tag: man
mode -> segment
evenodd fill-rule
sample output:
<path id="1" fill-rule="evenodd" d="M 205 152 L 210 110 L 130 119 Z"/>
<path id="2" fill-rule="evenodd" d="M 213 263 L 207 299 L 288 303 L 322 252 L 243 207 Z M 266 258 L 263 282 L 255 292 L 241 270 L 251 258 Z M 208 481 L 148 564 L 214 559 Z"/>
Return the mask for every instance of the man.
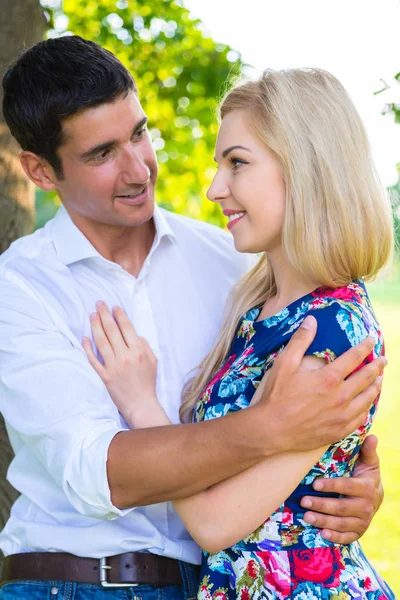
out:
<path id="1" fill-rule="evenodd" d="M 104 386 L 87 361 L 80 340 L 90 334 L 90 316 L 98 300 L 123 307 L 141 336 L 145 336 L 158 358 L 158 397 L 173 423 L 178 423 L 180 394 L 185 375 L 199 363 L 217 337 L 224 304 L 232 284 L 248 269 L 247 258 L 234 252 L 229 236 L 219 229 L 163 211 L 153 205 L 157 171 L 156 160 L 133 78 L 113 55 L 92 42 L 73 36 L 42 42 L 23 54 L 4 76 L 4 114 L 10 129 L 22 147 L 21 164 L 32 181 L 44 190 L 56 190 L 64 206 L 43 229 L 14 243 L 0 259 L 0 405 L 15 454 L 7 478 L 21 494 L 0 537 L 0 546 L 6 557 L 0 598 L 70 597 L 89 598 L 121 598 L 123 584 L 132 598 L 153 598 L 159 588 L 161 598 L 195 597 L 196 591 L 195 566 L 200 560 L 199 550 L 167 501 L 185 497 L 237 473 L 277 452 L 312 448 L 336 441 L 356 428 L 379 390 L 385 359 L 379 359 L 344 380 L 373 348 L 369 339 L 317 372 L 297 372 L 299 363 L 315 332 L 315 321 L 305 323 L 276 362 L 261 401 L 251 409 L 203 423 L 130 431 L 117 411 Z M 382 497 L 373 440 L 366 448 L 359 478 L 323 482 L 323 491 L 348 494 L 351 498 L 309 497 L 304 505 L 323 512 L 309 515 L 332 541 L 349 542 L 363 533 Z"/>

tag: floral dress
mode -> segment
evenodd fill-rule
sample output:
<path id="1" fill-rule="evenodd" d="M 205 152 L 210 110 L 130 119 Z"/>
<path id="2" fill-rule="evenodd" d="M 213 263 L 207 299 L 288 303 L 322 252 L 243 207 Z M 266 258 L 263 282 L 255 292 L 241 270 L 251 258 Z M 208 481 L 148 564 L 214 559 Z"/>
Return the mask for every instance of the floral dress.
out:
<path id="1" fill-rule="evenodd" d="M 304 478 L 293 492 L 259 528 L 246 538 L 231 547 L 216 553 L 203 553 L 202 568 L 198 600 L 252 599 L 335 600 L 378 600 L 393 599 L 394 595 L 367 560 L 358 542 L 347 545 L 338 545 L 325 540 L 318 529 L 303 521 L 304 510 L 300 505 L 301 497 L 315 493 L 310 484 L 318 477 L 337 477 L 350 476 L 363 441 L 372 423 L 377 407 L 378 398 L 372 403 L 366 422 L 346 438 L 330 447 Z M 312 314 L 318 321 L 317 335 L 307 352 L 330 362 L 370 334 L 377 340 L 373 352 L 366 359 L 365 364 L 384 352 L 382 335 L 363 283 L 358 281 L 337 289 L 319 288 L 294 302 L 277 314 L 264 320 L 257 320 L 262 309 L 255 308 L 246 313 L 241 319 L 227 360 L 206 387 L 194 411 L 194 421 L 213 419 L 247 407 L 265 371 L 271 367 L 276 357 L 308 314 Z"/>

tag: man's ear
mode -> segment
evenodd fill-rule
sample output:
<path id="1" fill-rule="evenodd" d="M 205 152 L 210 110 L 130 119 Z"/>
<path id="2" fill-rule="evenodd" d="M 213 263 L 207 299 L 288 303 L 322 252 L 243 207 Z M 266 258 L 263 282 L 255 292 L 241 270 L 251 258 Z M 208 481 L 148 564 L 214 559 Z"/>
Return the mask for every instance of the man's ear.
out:
<path id="1" fill-rule="evenodd" d="M 34 153 L 29 151 L 23 151 L 20 155 L 20 161 L 24 171 L 31 181 L 40 188 L 46 191 L 56 190 L 57 178 L 53 169 L 44 158 L 40 157 Z"/>

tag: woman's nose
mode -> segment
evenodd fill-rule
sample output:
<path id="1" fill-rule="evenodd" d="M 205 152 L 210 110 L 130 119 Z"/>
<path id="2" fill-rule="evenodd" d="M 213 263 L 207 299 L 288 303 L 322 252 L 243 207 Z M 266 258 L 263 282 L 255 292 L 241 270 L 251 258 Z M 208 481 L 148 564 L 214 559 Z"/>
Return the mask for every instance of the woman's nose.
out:
<path id="1" fill-rule="evenodd" d="M 206 194 L 209 200 L 215 202 L 220 202 L 224 200 L 229 196 L 230 192 L 229 188 L 221 173 L 217 173 L 214 178 Z"/>

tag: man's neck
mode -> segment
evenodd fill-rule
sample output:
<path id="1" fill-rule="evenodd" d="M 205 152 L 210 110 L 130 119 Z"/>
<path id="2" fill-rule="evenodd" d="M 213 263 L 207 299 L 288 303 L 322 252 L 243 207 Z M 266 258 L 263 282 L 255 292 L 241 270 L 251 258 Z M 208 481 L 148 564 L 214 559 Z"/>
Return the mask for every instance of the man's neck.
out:
<path id="1" fill-rule="evenodd" d="M 136 227 L 112 227 L 96 223 L 92 226 L 86 222 L 75 224 L 99 253 L 106 259 L 118 264 L 133 276 L 137 278 L 146 259 L 149 254 L 154 241 L 156 231 L 154 220 L 152 217 L 150 220 Z"/>

